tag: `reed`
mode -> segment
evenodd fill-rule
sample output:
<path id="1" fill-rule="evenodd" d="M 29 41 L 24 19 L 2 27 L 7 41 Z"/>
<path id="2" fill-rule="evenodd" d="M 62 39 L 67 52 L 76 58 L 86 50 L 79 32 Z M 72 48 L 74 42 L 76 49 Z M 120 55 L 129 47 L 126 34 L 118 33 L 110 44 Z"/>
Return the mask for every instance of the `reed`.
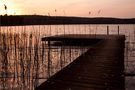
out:
<path id="1" fill-rule="evenodd" d="M 16 86 L 19 89 L 27 89 L 32 87 L 33 78 L 37 78 L 38 76 L 38 70 L 40 58 L 38 58 L 39 56 L 39 37 L 34 37 L 33 33 L 31 34 L 30 35 L 25 32 L 21 33 L 23 34 L 16 33 L 12 33 L 9 31 L 5 32 L 0 32 L 0 61 L 1 65 L 0 70 L 0 77 L 2 77 L 0 83 L 1 81 L 0 87 L 4 89 L 8 88 L 9 89 L 14 89 Z M 36 73 L 35 75 L 30 72 Z M 10 84 L 10 85 L 7 84 L 11 83 Z M 33 64 L 33 69 L 32 67 Z M 25 87 L 27 86 L 28 88 Z M 12 86 L 11 84 L 12 82 Z M 37 81 L 36 82 L 37 84 Z"/>

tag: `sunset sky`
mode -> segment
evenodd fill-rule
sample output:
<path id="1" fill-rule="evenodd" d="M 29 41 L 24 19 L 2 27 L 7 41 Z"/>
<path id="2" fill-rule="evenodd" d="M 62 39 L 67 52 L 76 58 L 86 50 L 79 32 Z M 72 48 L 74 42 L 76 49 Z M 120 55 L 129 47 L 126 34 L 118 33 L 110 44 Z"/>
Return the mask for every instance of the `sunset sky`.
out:
<path id="1" fill-rule="evenodd" d="M 8 5 L 7 6 L 7 13 L 11 15 L 25 14 L 30 15 L 28 14 L 33 15 L 35 14 L 40 15 L 48 15 L 48 13 L 53 16 L 54 15 L 61 16 L 65 15 L 66 16 L 79 16 L 86 17 L 84 16 L 91 17 L 112 17 L 129 18 L 135 18 L 135 0 L 0 0 L 0 14 L 5 14 L 6 12 L 4 9 L 4 4 Z"/>

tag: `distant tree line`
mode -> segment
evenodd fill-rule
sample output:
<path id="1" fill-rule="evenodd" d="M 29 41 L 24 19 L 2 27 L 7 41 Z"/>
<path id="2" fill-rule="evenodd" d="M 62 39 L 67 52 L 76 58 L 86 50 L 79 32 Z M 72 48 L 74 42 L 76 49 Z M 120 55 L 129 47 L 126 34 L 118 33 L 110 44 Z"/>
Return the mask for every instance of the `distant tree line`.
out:
<path id="1" fill-rule="evenodd" d="M 24 25 L 41 25 L 56 24 L 135 24 L 135 18 L 129 19 L 112 18 L 94 18 L 78 17 L 72 17 L 56 16 L 47 16 L 31 15 L 17 15 L 15 16 L 1 16 L 0 19 L 0 25 L 3 26 L 9 26 Z"/>

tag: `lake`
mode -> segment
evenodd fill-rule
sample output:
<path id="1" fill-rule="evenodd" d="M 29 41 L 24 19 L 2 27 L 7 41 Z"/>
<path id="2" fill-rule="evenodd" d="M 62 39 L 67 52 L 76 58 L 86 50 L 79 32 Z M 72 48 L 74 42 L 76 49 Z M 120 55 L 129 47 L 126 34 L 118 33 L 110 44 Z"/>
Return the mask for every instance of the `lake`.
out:
<path id="1" fill-rule="evenodd" d="M 135 24 L 124 24 L 120 25 L 116 24 L 112 25 L 100 24 L 90 24 L 82 25 L 78 24 L 74 25 L 67 25 L 63 24 L 65 25 L 45 25 L 23 26 L 12 26 L 0 27 L 0 60 L 1 64 L 0 69 L 0 89 L 8 89 L 12 90 L 17 89 L 23 90 L 32 89 L 37 86 L 43 81 L 48 78 L 67 65 L 80 55 L 86 51 L 87 51 L 87 48 L 83 48 L 67 47 L 69 48 L 54 47 L 53 46 L 51 50 L 48 50 L 48 47 L 46 42 L 41 42 L 41 38 L 47 36 L 59 35 L 64 34 L 96 34 L 94 35 L 101 34 L 121 34 L 126 36 L 125 61 L 125 72 L 128 73 L 135 74 Z M 126 89 L 129 90 L 133 90 L 135 85 L 134 81 L 135 77 L 126 77 Z M 50 62 L 47 60 L 51 59 L 51 61 Z"/>

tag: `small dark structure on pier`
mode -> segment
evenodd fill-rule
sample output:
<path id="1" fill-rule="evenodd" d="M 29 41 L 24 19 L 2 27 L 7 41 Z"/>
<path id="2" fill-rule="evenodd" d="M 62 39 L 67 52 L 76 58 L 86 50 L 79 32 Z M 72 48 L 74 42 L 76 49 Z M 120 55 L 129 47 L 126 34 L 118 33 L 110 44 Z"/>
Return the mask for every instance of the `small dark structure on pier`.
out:
<path id="1" fill-rule="evenodd" d="M 86 47 L 90 46 L 87 52 L 84 53 L 71 63 L 67 66 L 48 79 L 47 81 L 43 83 L 38 87 L 37 86 L 36 90 L 124 90 L 125 88 L 124 68 L 124 56 L 125 40 L 125 36 L 123 35 L 59 35 L 61 36 L 56 36 L 46 37 L 41 40 L 45 41 L 43 40 L 48 41 L 48 45 L 57 45 L 71 46 L 83 46 L 81 47 L 88 46 Z"/>

